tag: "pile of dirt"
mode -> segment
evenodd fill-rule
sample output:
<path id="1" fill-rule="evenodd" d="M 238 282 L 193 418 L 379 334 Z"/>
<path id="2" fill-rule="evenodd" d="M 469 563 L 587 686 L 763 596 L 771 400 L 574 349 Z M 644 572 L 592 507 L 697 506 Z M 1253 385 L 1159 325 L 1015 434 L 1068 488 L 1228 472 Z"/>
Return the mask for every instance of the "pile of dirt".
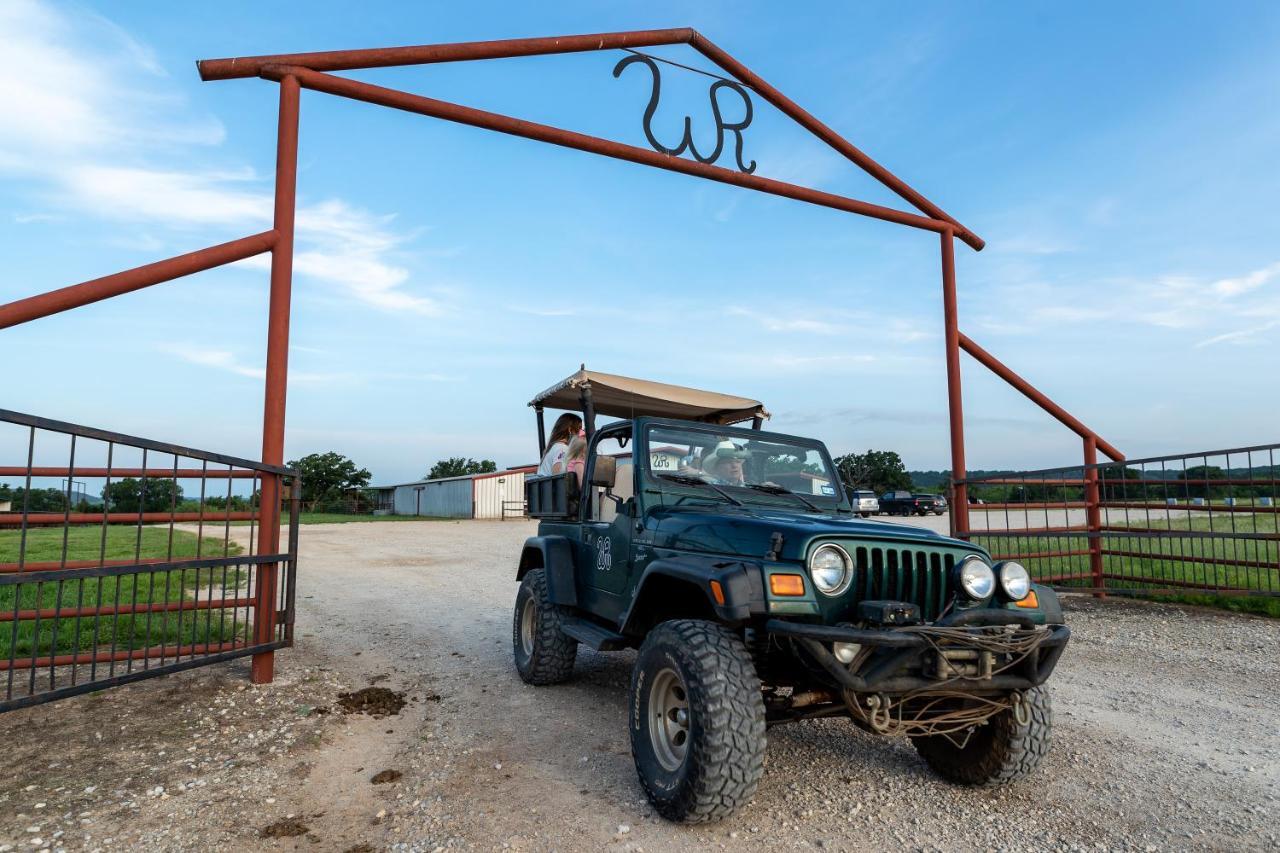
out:
<path id="1" fill-rule="evenodd" d="M 263 827 L 259 832 L 260 838 L 278 838 L 295 837 L 306 835 L 309 831 L 309 827 L 296 818 L 285 818 Z"/>
<path id="2" fill-rule="evenodd" d="M 377 718 L 398 715 L 406 704 L 404 694 L 382 687 L 369 687 L 354 692 L 338 694 L 336 706 L 346 714 L 364 713 Z"/>

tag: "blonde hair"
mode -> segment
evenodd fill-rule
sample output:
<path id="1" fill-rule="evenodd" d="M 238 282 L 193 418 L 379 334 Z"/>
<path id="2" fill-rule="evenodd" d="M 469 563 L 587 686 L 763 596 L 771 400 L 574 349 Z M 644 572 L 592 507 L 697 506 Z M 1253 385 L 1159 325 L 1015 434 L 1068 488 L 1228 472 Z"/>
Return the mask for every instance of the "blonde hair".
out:
<path id="1" fill-rule="evenodd" d="M 565 459 L 569 461 L 577 459 L 585 459 L 587 446 L 587 440 L 580 436 L 575 436 L 569 443 Z"/>

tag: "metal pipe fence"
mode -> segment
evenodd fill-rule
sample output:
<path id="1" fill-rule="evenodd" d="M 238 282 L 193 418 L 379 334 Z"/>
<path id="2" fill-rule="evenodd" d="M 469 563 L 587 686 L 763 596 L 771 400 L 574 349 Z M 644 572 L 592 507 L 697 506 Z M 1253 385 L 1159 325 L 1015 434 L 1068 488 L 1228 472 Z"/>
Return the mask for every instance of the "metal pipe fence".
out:
<path id="1" fill-rule="evenodd" d="M 19 463 L 0 467 L 0 511 L 0 556 L 0 712 L 247 655 L 261 654 L 292 645 L 299 500 L 297 473 L 286 468 L 7 411 L 0 409 L 0 459 Z M 286 549 L 260 553 L 264 518 L 279 518 L 286 511 L 290 526 Z M 264 512 L 263 494 L 283 494 L 282 508 Z"/>
<path id="2" fill-rule="evenodd" d="M 1280 595 L 1280 444 L 1032 471 L 968 477 L 963 481 L 968 493 L 969 530 L 964 537 L 989 549 L 997 559 L 1017 559 L 1039 582 L 1102 594 L 1153 595 L 1195 592 L 1231 595 Z"/>

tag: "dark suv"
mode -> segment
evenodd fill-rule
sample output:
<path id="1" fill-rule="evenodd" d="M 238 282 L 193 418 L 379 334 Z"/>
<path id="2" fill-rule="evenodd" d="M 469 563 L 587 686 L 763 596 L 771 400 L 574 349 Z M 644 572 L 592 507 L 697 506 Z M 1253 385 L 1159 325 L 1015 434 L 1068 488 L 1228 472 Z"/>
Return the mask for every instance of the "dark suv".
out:
<path id="1" fill-rule="evenodd" d="M 527 479 L 529 513 L 540 520 L 538 535 L 528 540 L 518 562 L 513 639 L 516 670 L 530 684 L 553 684 L 570 678 L 579 644 L 601 651 L 638 648 L 628 702 L 632 750 L 641 784 L 659 813 L 675 821 L 721 819 L 749 800 L 762 773 L 767 726 L 841 715 L 869 734 L 909 737 L 923 759 L 944 778 L 960 784 L 985 785 L 1011 781 L 1031 773 L 1046 750 L 1051 724 L 1050 700 L 1044 686 L 1070 636 L 1055 593 L 1032 583 L 1025 569 L 1013 561 L 996 563 L 980 547 L 920 529 L 856 518 L 821 441 L 760 430 L 766 412 L 754 401 L 582 370 L 533 400 L 542 424 L 542 407 L 583 411 L 590 446 L 582 484 L 573 472 Z M 594 427 L 597 413 L 627 418 Z M 728 425 L 751 418 L 753 429 Z"/>

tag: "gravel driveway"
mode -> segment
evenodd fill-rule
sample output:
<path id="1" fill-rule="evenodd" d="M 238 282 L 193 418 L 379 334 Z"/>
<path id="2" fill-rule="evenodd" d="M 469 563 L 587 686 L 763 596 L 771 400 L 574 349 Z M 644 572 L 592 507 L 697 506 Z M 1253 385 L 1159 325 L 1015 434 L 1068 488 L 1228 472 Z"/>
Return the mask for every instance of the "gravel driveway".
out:
<path id="1" fill-rule="evenodd" d="M 0 783 L 0 845 L 78 849 L 261 849 L 361 851 L 463 847 L 528 850 L 841 849 L 1275 849 L 1280 840 L 1275 818 L 1280 790 L 1280 623 L 1182 607 L 1070 598 L 1068 618 L 1076 634 L 1053 680 L 1057 716 L 1054 746 L 1036 777 L 1008 788 L 982 792 L 951 787 L 932 778 L 907 743 L 870 738 L 837 719 L 771 729 L 765 775 L 753 804 L 721 824 L 691 828 L 669 825 L 652 814 L 634 777 L 626 729 L 626 686 L 634 653 L 580 654 L 576 678 L 567 685 L 537 689 L 520 683 L 509 658 L 514 559 L 535 525 L 524 522 L 406 522 L 311 526 L 302 529 L 297 648 L 279 654 L 275 686 L 247 686 L 247 663 L 223 665 L 0 716 L 9 769 Z M 405 692 L 404 711 L 384 718 L 339 713 L 337 693 L 374 685 Z"/>

